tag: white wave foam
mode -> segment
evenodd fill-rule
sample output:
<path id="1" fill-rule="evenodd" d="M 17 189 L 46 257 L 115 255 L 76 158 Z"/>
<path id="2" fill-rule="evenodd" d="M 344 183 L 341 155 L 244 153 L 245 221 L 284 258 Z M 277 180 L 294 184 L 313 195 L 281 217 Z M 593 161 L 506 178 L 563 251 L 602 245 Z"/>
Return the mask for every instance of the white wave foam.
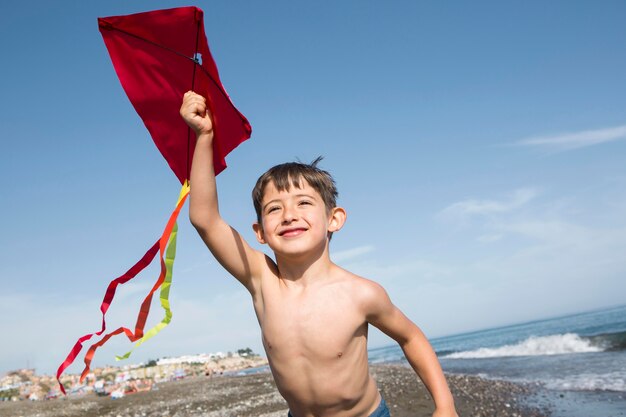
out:
<path id="1" fill-rule="evenodd" d="M 535 356 L 577 353 L 596 352 L 604 350 L 593 345 L 587 340 L 580 338 L 577 334 L 568 333 L 562 334 L 538 337 L 533 336 L 517 344 L 511 345 L 506 345 L 495 348 L 482 348 L 471 351 L 458 352 L 445 356 L 445 358 L 460 359 L 486 358 L 516 356 Z"/>
<path id="2" fill-rule="evenodd" d="M 558 390 L 575 390 L 594 391 L 598 390 L 605 391 L 611 391 L 626 392 L 626 373 L 622 372 L 612 372 L 610 373 L 601 375 L 593 374 L 583 374 L 561 379 L 552 379 L 545 382 L 547 388 Z"/>

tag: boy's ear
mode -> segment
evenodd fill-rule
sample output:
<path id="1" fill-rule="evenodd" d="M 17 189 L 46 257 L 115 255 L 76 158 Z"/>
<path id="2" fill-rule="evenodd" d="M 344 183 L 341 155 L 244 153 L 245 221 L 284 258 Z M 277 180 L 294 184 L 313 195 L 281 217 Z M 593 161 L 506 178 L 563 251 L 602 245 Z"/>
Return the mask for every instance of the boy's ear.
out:
<path id="1" fill-rule="evenodd" d="M 347 218 L 347 214 L 345 210 L 341 207 L 335 207 L 330 211 L 328 231 L 332 233 L 340 230 L 344 225 Z"/>
<path id="2" fill-rule="evenodd" d="M 256 236 L 258 242 L 262 244 L 266 244 L 266 242 L 264 238 L 264 233 L 261 225 L 257 222 L 254 222 L 252 226 L 254 232 Z"/>

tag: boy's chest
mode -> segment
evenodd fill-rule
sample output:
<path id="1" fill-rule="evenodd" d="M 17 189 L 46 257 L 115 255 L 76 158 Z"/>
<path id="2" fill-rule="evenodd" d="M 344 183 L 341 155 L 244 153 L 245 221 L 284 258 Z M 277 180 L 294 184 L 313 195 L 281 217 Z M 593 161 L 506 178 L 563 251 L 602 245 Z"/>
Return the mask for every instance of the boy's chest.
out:
<path id="1" fill-rule="evenodd" d="M 364 317 L 359 313 L 358 308 L 348 295 L 339 290 L 331 291 L 327 290 L 296 297 L 282 294 L 266 294 L 263 313 L 260 319 L 263 336 L 263 341 L 267 354 L 274 357 L 305 357 L 309 358 L 330 359 L 340 357 L 352 348 L 358 336 L 363 336 L 363 343 L 367 329 Z"/>

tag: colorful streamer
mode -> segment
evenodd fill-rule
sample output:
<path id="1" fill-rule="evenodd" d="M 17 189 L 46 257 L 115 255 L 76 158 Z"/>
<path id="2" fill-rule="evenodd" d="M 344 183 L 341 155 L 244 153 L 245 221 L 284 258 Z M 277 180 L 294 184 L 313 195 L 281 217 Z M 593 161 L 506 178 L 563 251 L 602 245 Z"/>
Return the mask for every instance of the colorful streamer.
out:
<path id="1" fill-rule="evenodd" d="M 189 184 L 186 180 L 181 189 L 176 206 L 168 221 L 161 237 L 146 253 L 142 259 L 123 275 L 110 283 L 100 308 L 103 314 L 102 327 L 99 332 L 85 335 L 78 340 L 64 362 L 60 366 L 57 372 L 57 378 L 61 390 L 65 395 L 65 390 L 60 381 L 60 376 L 63 372 L 75 359 L 82 349 L 84 342 L 90 339 L 94 335 L 101 335 L 106 329 L 105 315 L 113 299 L 117 286 L 125 283 L 133 278 L 153 260 L 157 252 L 160 253 L 161 272 L 158 278 L 150 291 L 142 303 L 136 322 L 134 332 L 126 327 L 121 327 L 107 334 L 98 342 L 90 346 L 85 356 L 85 367 L 79 380 L 83 381 L 90 370 L 90 365 L 96 350 L 114 336 L 124 332 L 131 342 L 139 341 L 135 348 L 155 335 L 171 321 L 171 311 L 169 307 L 169 290 L 171 283 L 173 266 L 176 250 L 177 220 L 179 213 L 187 199 L 190 189 Z M 165 284 L 160 293 L 161 303 L 166 312 L 165 318 L 156 326 L 144 335 L 144 327 L 148 317 L 154 292 Z M 133 350 L 122 356 L 127 358 Z"/>

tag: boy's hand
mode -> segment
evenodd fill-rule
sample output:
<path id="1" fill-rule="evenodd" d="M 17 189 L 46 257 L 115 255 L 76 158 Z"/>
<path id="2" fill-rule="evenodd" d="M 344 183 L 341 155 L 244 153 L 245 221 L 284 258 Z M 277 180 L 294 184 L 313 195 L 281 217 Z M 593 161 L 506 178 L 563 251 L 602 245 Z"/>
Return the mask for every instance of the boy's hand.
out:
<path id="1" fill-rule="evenodd" d="M 191 91 L 188 91 L 183 98 L 183 102 L 180 109 L 180 114 L 188 125 L 189 127 L 193 129 L 197 137 L 205 135 L 213 136 L 213 126 L 210 113 L 206 105 L 206 99 L 202 96 Z"/>

